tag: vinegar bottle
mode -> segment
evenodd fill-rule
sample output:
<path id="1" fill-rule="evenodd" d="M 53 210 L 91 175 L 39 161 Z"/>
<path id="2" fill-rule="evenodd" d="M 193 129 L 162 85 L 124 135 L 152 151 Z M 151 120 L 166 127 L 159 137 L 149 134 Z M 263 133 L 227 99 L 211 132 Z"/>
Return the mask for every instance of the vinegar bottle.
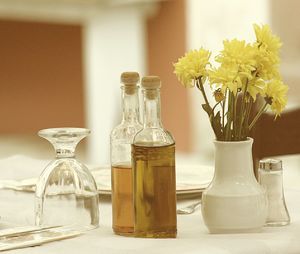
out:
<path id="1" fill-rule="evenodd" d="M 175 238 L 177 234 L 176 199 L 175 153 L 175 142 L 171 134 L 163 128 L 161 121 L 160 110 L 160 89 L 161 85 L 160 78 L 155 76 L 149 76 L 142 79 L 142 83 L 144 102 L 144 122 L 143 129 L 136 134 L 132 146 L 133 186 L 134 218 L 134 234 L 136 237 L 159 238 Z"/>
<path id="2" fill-rule="evenodd" d="M 132 188 L 132 178 L 131 155 L 131 145 L 135 135 L 142 127 L 139 118 L 139 100 L 137 83 L 139 82 L 139 74 L 135 72 L 125 72 L 121 74 L 122 106 L 122 111 L 123 111 L 121 123 L 113 129 L 110 136 L 111 150 L 111 168 L 112 190 L 112 226 L 115 233 L 121 235 L 129 235 L 133 233 L 133 211 Z"/>

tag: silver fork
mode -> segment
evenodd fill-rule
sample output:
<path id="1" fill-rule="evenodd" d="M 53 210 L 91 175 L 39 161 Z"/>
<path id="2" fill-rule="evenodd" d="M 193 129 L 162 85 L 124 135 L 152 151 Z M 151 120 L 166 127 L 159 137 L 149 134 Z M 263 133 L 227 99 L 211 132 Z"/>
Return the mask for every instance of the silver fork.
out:
<path id="1" fill-rule="evenodd" d="M 197 208 L 200 207 L 201 203 L 201 201 L 199 201 L 197 202 L 182 208 L 177 209 L 177 214 L 186 215 L 194 213 Z"/>

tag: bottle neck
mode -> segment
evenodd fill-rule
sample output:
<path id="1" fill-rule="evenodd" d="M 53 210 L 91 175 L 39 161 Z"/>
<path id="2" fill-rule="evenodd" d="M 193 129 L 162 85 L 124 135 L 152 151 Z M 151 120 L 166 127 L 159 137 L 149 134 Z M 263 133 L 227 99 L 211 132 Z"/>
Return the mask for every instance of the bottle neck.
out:
<path id="1" fill-rule="evenodd" d="M 144 128 L 162 128 L 161 117 L 160 95 L 159 89 L 149 90 L 148 91 L 147 89 L 143 91 L 144 99 Z"/>
<path id="2" fill-rule="evenodd" d="M 121 87 L 122 91 L 122 113 L 123 111 L 122 119 L 122 123 L 126 123 L 124 122 L 131 123 L 139 123 L 139 105 L 138 92 L 138 88 L 131 88 L 130 92 L 126 91 L 126 87 Z"/>

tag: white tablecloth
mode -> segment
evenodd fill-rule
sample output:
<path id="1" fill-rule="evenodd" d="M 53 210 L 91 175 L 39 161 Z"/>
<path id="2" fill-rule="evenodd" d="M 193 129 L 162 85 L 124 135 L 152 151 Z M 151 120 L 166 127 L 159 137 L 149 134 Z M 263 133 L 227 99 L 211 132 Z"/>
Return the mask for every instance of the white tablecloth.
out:
<path id="1" fill-rule="evenodd" d="M 75 238 L 47 244 L 42 246 L 35 247 L 10 251 L 10 253 L 26 253 L 30 254 L 51 253 L 59 254 L 94 253 L 112 254 L 116 253 L 127 254 L 141 253 L 145 254 L 152 253 L 164 253 L 180 254 L 184 253 L 223 254 L 233 253 L 252 254 L 268 253 L 289 254 L 300 254 L 300 189 L 296 188 L 286 188 L 285 191 L 287 204 L 292 220 L 291 225 L 283 227 L 265 227 L 261 233 L 243 234 L 214 235 L 209 234 L 203 222 L 200 210 L 191 215 L 178 215 L 178 235 L 177 239 L 146 239 L 123 237 L 114 235 L 111 229 L 111 205 L 109 201 L 102 201 L 100 205 L 100 227 Z M 29 224 L 33 223 L 33 193 L 28 193 L 16 192 L 14 199 L 8 198 L 6 190 L 0 190 L 0 217 L 1 215 L 0 227 L 5 225 L 5 220 L 19 224 Z M 14 171 L 4 172 L 0 161 L 0 178 L 8 177 L 7 173 L 12 177 L 21 179 L 21 175 Z M 29 168 L 26 177 L 31 177 L 32 173 Z M 184 205 L 181 200 L 177 206 Z M 193 199 L 185 202 L 193 203 Z M 31 168 L 36 174 L 34 167 Z M 22 166 L 22 162 L 17 166 Z"/>

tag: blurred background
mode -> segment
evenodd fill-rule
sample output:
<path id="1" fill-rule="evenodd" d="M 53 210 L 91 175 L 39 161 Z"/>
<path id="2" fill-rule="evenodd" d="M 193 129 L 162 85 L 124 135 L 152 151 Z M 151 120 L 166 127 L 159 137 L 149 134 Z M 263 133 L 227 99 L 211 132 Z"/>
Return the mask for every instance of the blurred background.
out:
<path id="1" fill-rule="evenodd" d="M 254 41 L 253 23 L 270 25 L 274 33 L 280 36 L 283 42 L 281 71 L 284 81 L 290 86 L 288 110 L 300 105 L 300 85 L 300 41 L 299 16 L 300 2 L 296 0 L 230 0 L 172 0 L 168 1 L 148 0 L 0 0 L 0 158 L 21 154 L 44 159 L 51 158 L 55 155 L 50 144 L 37 136 L 37 131 L 44 128 L 74 126 L 91 128 L 92 133 L 78 148 L 78 157 L 88 163 L 101 164 L 109 164 L 109 133 L 120 121 L 120 90 L 119 78 L 122 71 L 137 71 L 142 75 L 159 75 L 162 80 L 162 118 L 164 126 L 176 137 L 178 159 L 183 162 L 192 163 L 213 164 L 213 136 L 208 120 L 201 107 L 202 97 L 197 89 L 188 90 L 181 86 L 173 73 L 173 63 L 189 49 L 196 49 L 202 46 L 215 52 L 221 48 L 223 39 L 236 38 Z"/>

